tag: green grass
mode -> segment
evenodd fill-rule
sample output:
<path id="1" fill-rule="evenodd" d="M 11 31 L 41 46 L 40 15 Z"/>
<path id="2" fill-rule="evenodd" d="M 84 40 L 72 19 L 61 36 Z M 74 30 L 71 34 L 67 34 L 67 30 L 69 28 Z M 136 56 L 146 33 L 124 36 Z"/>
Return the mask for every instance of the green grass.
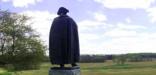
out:
<path id="1" fill-rule="evenodd" d="M 11 75 L 11 73 L 6 71 L 7 70 L 5 70 L 1 68 L 0 69 L 0 75 Z"/>
<path id="2" fill-rule="evenodd" d="M 4 69 L 0 68 L 0 75 L 5 72 L 6 72 Z"/>
<path id="3" fill-rule="evenodd" d="M 118 65 L 114 64 L 110 61 L 105 62 L 107 63 L 82 63 L 80 64 L 81 70 L 81 75 L 156 75 L 156 61 L 150 62 L 141 62 L 127 63 L 124 65 Z M 52 65 L 49 63 L 44 63 L 41 65 L 41 69 L 37 70 L 31 70 L 21 71 L 17 73 L 20 75 L 48 75 L 48 71 L 49 69 Z M 2 70 L 4 73 L 4 70 L 0 69 L 0 73 Z"/>

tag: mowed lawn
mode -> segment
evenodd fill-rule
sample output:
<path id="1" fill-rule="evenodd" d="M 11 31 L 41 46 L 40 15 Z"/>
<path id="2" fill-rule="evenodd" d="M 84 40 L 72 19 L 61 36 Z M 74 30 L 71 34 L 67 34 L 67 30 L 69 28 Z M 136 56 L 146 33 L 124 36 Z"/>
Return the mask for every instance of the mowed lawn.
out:
<path id="1" fill-rule="evenodd" d="M 104 63 L 82 63 L 78 64 L 81 66 L 81 75 L 156 75 L 156 61 L 150 62 L 139 62 L 131 63 L 127 63 L 124 65 L 117 65 L 111 62 L 112 61 L 108 61 Z M 41 67 L 41 69 L 37 70 L 33 70 L 21 71 L 17 73 L 20 75 L 48 75 L 48 71 L 49 69 L 52 65 L 49 63 L 43 63 Z"/>

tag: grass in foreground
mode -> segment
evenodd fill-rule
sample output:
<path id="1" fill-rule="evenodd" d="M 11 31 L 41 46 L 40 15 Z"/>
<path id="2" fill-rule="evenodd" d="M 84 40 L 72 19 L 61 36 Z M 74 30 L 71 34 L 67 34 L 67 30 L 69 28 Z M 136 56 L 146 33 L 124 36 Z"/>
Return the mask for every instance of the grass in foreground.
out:
<path id="1" fill-rule="evenodd" d="M 142 62 L 128 63 L 124 65 L 118 65 L 114 64 L 110 61 L 109 61 L 105 63 L 82 63 L 80 64 L 81 68 L 81 75 L 156 75 L 156 61 L 150 62 Z M 48 71 L 51 66 L 51 64 L 49 63 L 43 63 L 41 67 L 41 69 L 37 70 L 33 70 L 21 71 L 17 73 L 20 75 L 48 75 Z"/>

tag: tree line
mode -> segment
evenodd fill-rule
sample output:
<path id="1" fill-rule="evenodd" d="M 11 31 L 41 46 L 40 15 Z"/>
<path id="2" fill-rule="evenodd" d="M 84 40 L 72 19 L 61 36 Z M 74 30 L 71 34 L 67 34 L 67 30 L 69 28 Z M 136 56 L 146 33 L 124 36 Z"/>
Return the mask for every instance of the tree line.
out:
<path id="1" fill-rule="evenodd" d="M 85 63 L 89 63 L 87 62 L 91 63 L 104 62 L 108 60 L 111 60 L 115 63 L 120 64 L 124 64 L 126 62 L 137 62 L 148 61 L 152 61 L 156 60 L 156 53 L 129 53 L 127 54 L 112 55 L 81 55 L 80 60 L 80 62 Z"/>
<path id="2" fill-rule="evenodd" d="M 88 55 L 90 54 L 86 55 L 88 54 L 82 55 L 80 57 L 80 63 L 103 63 L 107 61 L 108 60 L 112 61 L 117 64 L 125 64 L 127 62 L 136 62 L 151 61 L 155 61 L 156 59 L 156 53 L 127 53 L 129 54 L 124 54 L 112 55 L 114 54 L 106 55 Z M 44 62 L 49 62 L 49 57 L 47 56 L 44 57 Z"/>

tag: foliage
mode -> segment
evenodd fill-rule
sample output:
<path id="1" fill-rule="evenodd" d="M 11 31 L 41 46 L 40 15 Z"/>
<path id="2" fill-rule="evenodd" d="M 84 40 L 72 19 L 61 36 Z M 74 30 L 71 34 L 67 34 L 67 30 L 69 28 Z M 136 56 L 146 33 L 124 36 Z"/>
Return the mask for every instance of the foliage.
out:
<path id="1" fill-rule="evenodd" d="M 127 62 L 127 57 L 124 55 L 117 55 L 119 56 L 115 56 L 113 60 L 113 62 L 114 62 L 119 65 L 121 65 L 125 64 L 126 60 Z"/>
<path id="2" fill-rule="evenodd" d="M 147 61 L 151 61 L 155 59 L 156 59 L 156 53 L 134 53 L 136 54 L 132 53 L 134 54 L 129 54 L 125 55 L 128 56 L 128 61 L 132 62 L 136 62 Z"/>
<path id="3" fill-rule="evenodd" d="M 81 55 L 80 60 L 81 63 L 94 63 L 105 62 L 105 56 L 103 55 Z"/>
<path id="4" fill-rule="evenodd" d="M 39 36 L 31 27 L 28 23 L 28 21 L 31 19 L 28 17 L 23 15 L 15 14 L 17 13 L 13 13 L 6 11 L 2 11 L 1 9 L 0 14 L 0 65 L 3 65 L 10 64 L 14 66 L 14 69 L 27 69 L 38 68 L 43 58 L 44 54 L 45 46 L 44 46 L 39 38 Z"/>

